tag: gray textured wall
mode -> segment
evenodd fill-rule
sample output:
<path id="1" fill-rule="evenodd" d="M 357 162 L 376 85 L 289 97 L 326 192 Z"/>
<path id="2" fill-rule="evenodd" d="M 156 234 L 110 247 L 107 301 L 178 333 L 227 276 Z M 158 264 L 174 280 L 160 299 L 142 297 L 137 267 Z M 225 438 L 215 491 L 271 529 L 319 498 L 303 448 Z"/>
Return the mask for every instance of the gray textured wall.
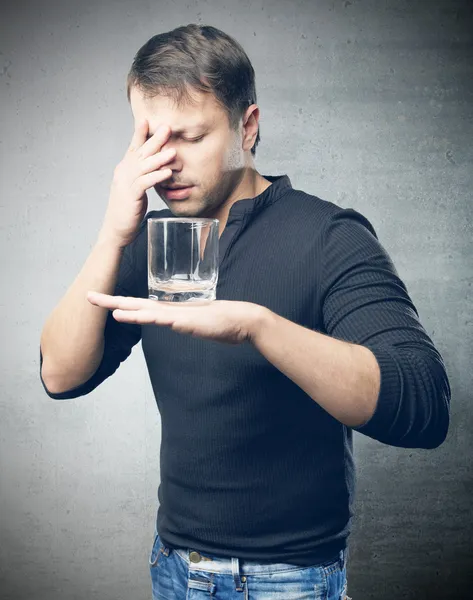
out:
<path id="1" fill-rule="evenodd" d="M 395 449 L 356 434 L 358 484 L 354 530 L 350 540 L 349 591 L 355 600 L 466 599 L 472 596 L 472 433 L 473 429 L 472 258 L 473 89 L 472 2 L 457 0 L 366 0 L 324 1 L 209 0 L 73 2 L 20 0 L 2 5 L 0 16 L 1 172 L 1 343 L 0 448 L 1 453 L 0 596 L 2 600 L 145 599 L 150 596 L 147 561 L 154 525 L 159 468 L 160 424 L 140 346 L 114 376 L 86 398 L 54 402 L 44 394 L 39 379 L 39 339 L 44 320 L 75 277 L 95 241 L 106 206 L 113 169 L 126 150 L 133 128 L 123 84 L 134 53 L 151 35 L 193 22 L 214 25 L 235 36 L 245 47 L 256 69 L 262 136 L 255 165 L 262 174 L 289 174 L 295 187 L 361 212 L 371 220 L 412 295 L 424 324 L 446 360 L 453 391 L 451 427 L 447 441 L 436 451 Z M 156 195 L 149 208 L 163 207 Z"/>

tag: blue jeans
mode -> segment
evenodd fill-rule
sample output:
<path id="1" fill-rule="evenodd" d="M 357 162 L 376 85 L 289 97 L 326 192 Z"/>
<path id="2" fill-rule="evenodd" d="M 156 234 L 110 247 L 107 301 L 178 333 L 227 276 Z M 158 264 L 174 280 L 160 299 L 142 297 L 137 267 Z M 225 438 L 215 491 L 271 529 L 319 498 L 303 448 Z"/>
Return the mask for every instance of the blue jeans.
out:
<path id="1" fill-rule="evenodd" d="M 262 564 L 252 561 L 204 555 L 190 549 L 170 549 L 163 544 L 157 532 L 149 558 L 153 600 L 203 600 L 208 597 L 212 600 L 352 600 L 346 595 L 347 585 L 346 572 L 348 550 L 341 550 L 337 559 L 319 566 L 302 567 L 283 563 Z"/>

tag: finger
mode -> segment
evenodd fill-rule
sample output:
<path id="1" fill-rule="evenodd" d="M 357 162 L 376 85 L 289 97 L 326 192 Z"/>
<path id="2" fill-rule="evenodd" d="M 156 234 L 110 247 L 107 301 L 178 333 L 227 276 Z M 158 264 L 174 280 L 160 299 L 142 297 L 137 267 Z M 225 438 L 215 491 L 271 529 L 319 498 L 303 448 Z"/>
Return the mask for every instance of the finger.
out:
<path id="1" fill-rule="evenodd" d="M 139 169 L 139 176 L 144 175 L 162 168 L 165 165 L 175 158 L 176 153 L 176 149 L 169 149 L 167 150 L 153 155 L 140 162 Z"/>
<path id="2" fill-rule="evenodd" d="M 87 296 L 88 301 L 98 306 L 109 307 L 115 303 L 117 297 L 93 291 L 88 291 Z"/>
<path id="3" fill-rule="evenodd" d="M 147 119 L 143 119 L 136 122 L 133 136 L 129 147 L 129 151 L 135 151 L 142 147 L 146 141 L 149 129 L 149 125 Z"/>
<path id="4" fill-rule="evenodd" d="M 166 125 L 160 125 L 157 129 L 153 135 L 149 136 L 149 132 L 148 135 L 149 139 L 144 143 L 140 151 L 140 155 L 144 158 L 146 158 L 160 152 L 162 148 L 169 138 L 171 134 L 171 128 Z"/>
<path id="5" fill-rule="evenodd" d="M 171 316 L 157 315 L 155 310 L 150 309 L 128 310 L 114 309 L 112 315 L 118 321 L 139 324 L 152 324 L 166 326 L 171 326 L 174 322 L 175 319 Z"/>
<path id="6" fill-rule="evenodd" d="M 144 308 L 149 307 L 149 303 L 154 301 L 148 299 L 129 297 L 107 295 L 99 292 L 88 292 L 87 298 L 91 303 L 101 307 L 112 309 L 137 310 Z"/>
<path id="7" fill-rule="evenodd" d="M 143 175 L 139 178 L 140 186 L 145 189 L 148 189 L 156 185 L 161 183 L 166 180 L 171 178 L 173 172 L 170 168 L 168 169 L 162 169 Z"/>
<path id="8" fill-rule="evenodd" d="M 88 291 L 86 296 L 88 301 L 93 304 L 99 306 L 103 306 L 106 299 L 111 297 L 106 295 L 98 292 L 92 291 Z"/>

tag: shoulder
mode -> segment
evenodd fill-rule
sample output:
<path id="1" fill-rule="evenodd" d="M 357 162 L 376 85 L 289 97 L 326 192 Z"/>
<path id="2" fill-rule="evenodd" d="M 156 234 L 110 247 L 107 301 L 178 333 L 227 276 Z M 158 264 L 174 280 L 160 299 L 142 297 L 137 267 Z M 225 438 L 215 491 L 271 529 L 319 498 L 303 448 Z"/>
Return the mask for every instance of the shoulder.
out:
<path id="1" fill-rule="evenodd" d="M 333 202 L 299 189 L 291 188 L 283 195 L 281 206 L 288 218 L 295 219 L 300 222 L 301 226 L 305 228 L 310 228 L 312 232 L 319 232 L 321 235 L 329 233 L 334 229 L 355 229 L 364 230 L 368 233 L 376 237 L 376 233 L 372 224 L 367 217 L 357 210 L 349 207 L 341 207 Z"/>

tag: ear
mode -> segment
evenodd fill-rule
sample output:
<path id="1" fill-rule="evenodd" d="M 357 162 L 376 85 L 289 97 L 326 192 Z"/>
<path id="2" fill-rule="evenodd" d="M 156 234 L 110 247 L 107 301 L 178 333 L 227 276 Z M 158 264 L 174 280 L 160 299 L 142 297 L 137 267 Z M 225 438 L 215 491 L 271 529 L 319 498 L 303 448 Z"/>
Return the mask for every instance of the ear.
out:
<path id="1" fill-rule="evenodd" d="M 243 124 L 243 144 L 242 149 L 249 152 L 254 145 L 258 132 L 260 113 L 259 108 L 256 104 L 252 104 L 246 111 L 244 115 L 242 120 Z"/>

